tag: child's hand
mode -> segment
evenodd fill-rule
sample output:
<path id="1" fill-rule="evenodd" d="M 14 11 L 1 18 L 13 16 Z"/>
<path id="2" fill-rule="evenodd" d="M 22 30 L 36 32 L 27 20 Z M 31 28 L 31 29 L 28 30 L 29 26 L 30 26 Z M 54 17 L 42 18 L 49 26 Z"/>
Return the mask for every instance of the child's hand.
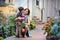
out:
<path id="1" fill-rule="evenodd" d="M 22 17 L 21 16 L 21 20 L 24 20 L 26 18 Z"/>
<path id="2" fill-rule="evenodd" d="M 21 17 L 18 17 L 18 19 L 21 19 Z"/>
<path id="3" fill-rule="evenodd" d="M 17 20 L 17 19 L 18 18 L 14 19 Z"/>

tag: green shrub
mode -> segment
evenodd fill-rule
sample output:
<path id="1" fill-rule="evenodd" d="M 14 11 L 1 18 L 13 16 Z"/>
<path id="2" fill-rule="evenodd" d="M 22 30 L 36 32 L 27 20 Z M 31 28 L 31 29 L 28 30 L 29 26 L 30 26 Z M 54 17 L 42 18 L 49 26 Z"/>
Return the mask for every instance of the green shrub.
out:
<path id="1" fill-rule="evenodd" d="M 0 40 L 4 40 L 3 37 L 0 37 Z"/>
<path id="2" fill-rule="evenodd" d="M 13 29 L 12 31 L 12 35 L 15 35 L 16 33 Z"/>
<path id="3" fill-rule="evenodd" d="M 53 35 L 51 31 L 52 26 L 53 28 L 54 23 L 54 19 L 52 17 L 50 20 L 46 22 L 43 26 L 43 30 L 45 30 L 44 35 L 47 34 L 49 36 Z"/>
<path id="4" fill-rule="evenodd" d="M 6 37 L 7 37 L 10 31 L 9 28 L 10 28 L 9 25 L 8 25 L 4 27 L 4 32 Z"/>
<path id="5" fill-rule="evenodd" d="M 16 27 L 15 20 L 15 14 L 14 16 L 10 16 L 9 19 L 9 25 L 12 29 L 12 35 L 15 35 L 16 32 L 14 31 L 16 30 L 15 25 Z"/>
<path id="6" fill-rule="evenodd" d="M 30 22 L 30 30 L 32 30 L 36 28 L 36 24 L 32 19 Z"/>
<path id="7" fill-rule="evenodd" d="M 9 19 L 9 25 L 14 26 L 15 26 L 15 14 L 14 16 L 10 16 Z"/>

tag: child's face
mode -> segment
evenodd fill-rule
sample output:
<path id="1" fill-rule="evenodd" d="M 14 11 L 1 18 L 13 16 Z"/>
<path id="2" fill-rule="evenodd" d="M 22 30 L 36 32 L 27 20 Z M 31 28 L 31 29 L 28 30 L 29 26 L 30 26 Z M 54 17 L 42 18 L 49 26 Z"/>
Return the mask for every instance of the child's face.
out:
<path id="1" fill-rule="evenodd" d="M 22 10 L 22 13 L 24 13 L 24 10 Z"/>

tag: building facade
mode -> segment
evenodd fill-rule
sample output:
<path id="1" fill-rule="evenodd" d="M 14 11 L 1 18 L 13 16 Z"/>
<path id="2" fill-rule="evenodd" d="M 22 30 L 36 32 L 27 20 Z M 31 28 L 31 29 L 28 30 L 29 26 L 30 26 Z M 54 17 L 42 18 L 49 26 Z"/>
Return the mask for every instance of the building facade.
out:
<path id="1" fill-rule="evenodd" d="M 14 9 L 14 0 L 0 0 L 0 12 L 1 10 L 3 14 L 4 12 L 4 15 L 9 16 L 15 14 Z"/>
<path id="2" fill-rule="evenodd" d="M 42 22 L 46 22 L 47 18 L 48 17 L 52 17 L 52 18 L 56 16 L 60 16 L 59 13 L 60 15 L 59 11 L 60 9 L 60 0 L 28 0 L 30 1 L 27 0 L 28 4 L 28 8 L 29 8 L 31 12 L 30 17 L 31 15 L 31 20 L 33 16 L 37 16 Z"/>

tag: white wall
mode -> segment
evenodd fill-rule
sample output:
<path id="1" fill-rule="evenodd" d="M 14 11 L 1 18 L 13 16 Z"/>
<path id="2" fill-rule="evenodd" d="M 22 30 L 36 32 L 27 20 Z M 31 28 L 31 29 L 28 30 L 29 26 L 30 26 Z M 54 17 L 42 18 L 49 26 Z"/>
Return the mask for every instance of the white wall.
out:
<path id="1" fill-rule="evenodd" d="M 47 18 L 48 17 L 52 17 L 59 16 L 59 12 L 58 11 L 60 8 L 60 0 L 44 0 L 40 0 L 40 7 L 39 5 L 40 9 L 36 6 L 36 0 L 29 0 L 29 8 L 31 12 L 31 14 L 30 15 L 32 19 L 32 16 L 37 16 L 41 21 L 41 9 L 44 8 L 43 11 L 43 22 L 46 22 Z M 42 2 L 44 1 L 44 3 Z"/>
<path id="2" fill-rule="evenodd" d="M 15 6 L 16 10 L 17 8 L 23 6 L 21 7 L 27 8 L 27 0 L 15 0 Z"/>
<path id="3" fill-rule="evenodd" d="M 40 10 L 36 5 L 36 0 L 29 0 L 29 4 L 28 8 L 29 8 L 31 13 L 30 14 L 31 20 L 33 16 L 37 16 L 38 18 L 42 18 L 40 17 L 41 13 L 40 15 Z"/>
<path id="4" fill-rule="evenodd" d="M 30 8 L 30 19 L 32 19 L 32 0 L 29 0 L 28 5 L 29 10 Z"/>
<path id="5" fill-rule="evenodd" d="M 58 0 L 59 4 L 59 10 L 60 8 L 60 0 Z"/>
<path id="6" fill-rule="evenodd" d="M 33 0 L 32 0 L 33 4 L 32 2 L 32 16 L 37 16 L 37 18 L 41 19 L 41 13 L 40 8 L 36 5 L 36 0 L 35 1 Z"/>
<path id="7" fill-rule="evenodd" d="M 47 18 L 47 17 L 55 17 L 55 16 L 59 16 L 59 14 L 57 10 L 59 9 L 60 6 L 59 5 L 60 5 L 60 4 L 58 4 L 58 2 L 60 3 L 59 0 L 44 0 L 44 16 L 43 16 L 43 20 L 45 22 Z M 59 6 L 59 7 L 58 7 Z"/>

